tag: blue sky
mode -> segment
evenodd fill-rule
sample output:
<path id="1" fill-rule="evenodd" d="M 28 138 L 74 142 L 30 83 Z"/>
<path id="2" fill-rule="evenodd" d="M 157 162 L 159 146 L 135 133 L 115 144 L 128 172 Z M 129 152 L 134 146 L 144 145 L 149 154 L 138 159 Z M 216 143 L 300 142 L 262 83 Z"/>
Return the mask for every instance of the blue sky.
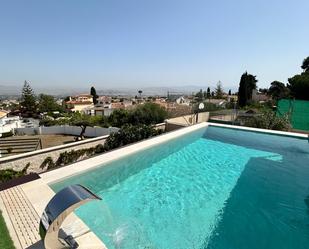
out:
<path id="1" fill-rule="evenodd" d="M 299 72 L 302 60 L 309 55 L 309 0 L 284 1 L 274 0 L 219 0 L 215 1 L 199 0 L 88 0 L 18 1 L 12 0 L 4 1 L 0 0 L 0 84 L 22 85 L 24 80 L 29 80 L 34 87 L 87 87 L 94 84 L 97 88 L 142 87 L 151 86 L 180 86 L 189 85 L 214 86 L 220 79 L 226 88 L 237 87 L 241 74 L 245 71 L 257 75 L 259 87 L 267 87 L 272 80 L 287 82 L 287 78 Z"/>

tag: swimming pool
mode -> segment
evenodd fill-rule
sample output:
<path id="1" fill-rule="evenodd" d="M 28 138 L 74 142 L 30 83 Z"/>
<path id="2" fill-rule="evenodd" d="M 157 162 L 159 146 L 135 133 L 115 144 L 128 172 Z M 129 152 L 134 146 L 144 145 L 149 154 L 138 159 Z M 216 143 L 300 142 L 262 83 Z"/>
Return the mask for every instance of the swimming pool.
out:
<path id="1" fill-rule="evenodd" d="M 138 248 L 149 249 L 210 249 L 287 248 L 308 248 L 309 242 L 309 146 L 308 139 L 304 139 L 212 126 L 208 126 L 169 141 L 127 156 L 94 169 L 50 185 L 56 191 L 70 184 L 78 183 L 88 187 L 104 200 L 100 202 L 93 202 L 79 208 L 76 213 L 110 249 L 117 248 L 134 249 Z"/>

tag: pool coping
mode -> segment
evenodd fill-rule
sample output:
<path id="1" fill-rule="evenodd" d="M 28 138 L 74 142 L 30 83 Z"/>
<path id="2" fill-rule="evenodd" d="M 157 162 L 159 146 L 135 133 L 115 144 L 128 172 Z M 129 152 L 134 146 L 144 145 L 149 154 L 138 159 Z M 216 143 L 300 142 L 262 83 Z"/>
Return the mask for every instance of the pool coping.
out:
<path id="1" fill-rule="evenodd" d="M 267 129 L 257 128 L 242 126 L 233 125 L 221 124 L 217 123 L 207 122 L 208 124 L 208 126 L 213 126 L 226 128 L 233 129 L 241 130 L 245 131 L 261 133 L 273 135 L 278 135 L 288 137 L 300 138 L 305 139 L 309 139 L 309 134 L 301 133 L 297 132 L 292 132 L 273 130 Z"/>

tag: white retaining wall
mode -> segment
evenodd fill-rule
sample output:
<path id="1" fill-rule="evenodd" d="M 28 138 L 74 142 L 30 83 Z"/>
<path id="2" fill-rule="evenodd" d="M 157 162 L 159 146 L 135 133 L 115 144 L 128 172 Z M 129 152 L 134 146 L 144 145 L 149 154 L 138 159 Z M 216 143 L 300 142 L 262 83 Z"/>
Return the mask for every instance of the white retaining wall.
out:
<path id="1" fill-rule="evenodd" d="M 81 127 L 75 126 L 64 125 L 62 126 L 38 127 L 36 128 L 15 128 L 15 134 L 18 135 L 33 135 L 37 134 L 44 135 L 59 134 L 68 135 L 72 135 L 76 136 L 80 135 L 81 131 Z M 96 137 L 108 135 L 119 130 L 119 128 L 113 127 L 106 128 L 98 127 L 86 127 L 85 137 Z"/>

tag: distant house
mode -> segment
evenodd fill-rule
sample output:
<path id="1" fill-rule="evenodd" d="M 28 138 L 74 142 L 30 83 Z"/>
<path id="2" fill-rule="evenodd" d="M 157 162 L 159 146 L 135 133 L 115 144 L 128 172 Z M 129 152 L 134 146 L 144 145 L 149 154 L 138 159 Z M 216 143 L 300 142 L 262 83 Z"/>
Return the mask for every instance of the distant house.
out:
<path id="1" fill-rule="evenodd" d="M 93 116 L 104 116 L 109 117 L 113 110 L 111 107 L 113 105 L 109 104 L 104 104 L 106 105 L 94 106 L 83 109 L 85 110 L 81 111 L 85 114 Z"/>
<path id="2" fill-rule="evenodd" d="M 73 112 L 82 112 L 84 109 L 89 108 L 94 106 L 93 102 L 92 95 L 86 94 L 79 94 L 81 95 L 74 96 L 70 96 L 68 101 L 65 101 L 64 104 L 66 109 L 68 109 Z"/>
<path id="3" fill-rule="evenodd" d="M 154 101 L 152 102 L 159 105 L 162 107 L 167 109 L 168 107 L 168 102 L 167 104 L 166 99 L 162 98 L 158 98 Z"/>
<path id="4" fill-rule="evenodd" d="M 111 103 L 112 97 L 108 96 L 99 96 L 97 100 L 99 102 L 96 104 L 101 105 L 107 104 Z"/>
<path id="5" fill-rule="evenodd" d="M 82 111 L 84 113 L 88 115 L 95 116 L 110 116 L 113 111 L 117 109 L 130 109 L 128 108 L 132 107 L 132 101 L 128 100 L 124 100 L 122 101 L 115 102 L 109 103 L 105 102 L 105 104 L 97 104 L 96 106 L 92 106 L 84 108 Z"/>
<path id="6" fill-rule="evenodd" d="M 253 91 L 252 89 L 252 100 L 256 102 L 264 102 L 270 100 L 270 96 L 267 95 L 258 91 L 259 90 L 254 89 Z"/>
<path id="7" fill-rule="evenodd" d="M 177 98 L 175 102 L 178 104 L 183 105 L 188 105 L 189 107 L 190 103 L 190 100 L 189 99 L 184 97 L 185 96 L 180 96 L 182 97 Z"/>
<path id="8" fill-rule="evenodd" d="M 168 92 L 167 96 L 167 100 L 171 102 L 175 102 L 178 98 L 183 97 L 183 94 L 181 93 L 170 93 Z"/>
<path id="9" fill-rule="evenodd" d="M 207 102 L 211 103 L 217 105 L 215 106 L 225 107 L 225 104 L 228 102 L 224 99 L 208 99 Z"/>

